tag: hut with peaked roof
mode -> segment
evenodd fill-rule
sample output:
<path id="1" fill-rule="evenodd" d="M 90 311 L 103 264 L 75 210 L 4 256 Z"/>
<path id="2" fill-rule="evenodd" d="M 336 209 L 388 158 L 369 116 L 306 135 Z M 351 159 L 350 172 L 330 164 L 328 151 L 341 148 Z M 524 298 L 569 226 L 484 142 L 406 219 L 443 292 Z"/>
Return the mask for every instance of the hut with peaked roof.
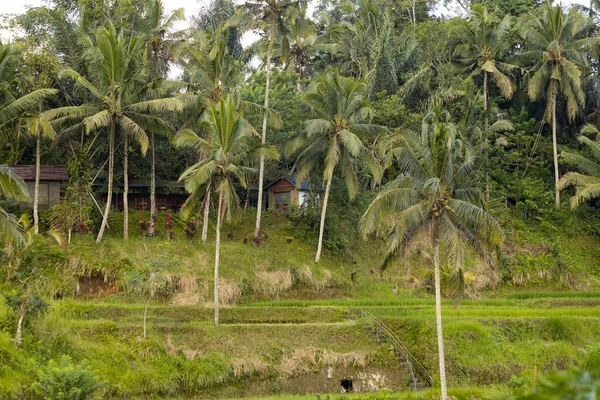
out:
<path id="1" fill-rule="evenodd" d="M 61 185 L 69 180 L 68 174 L 66 166 L 58 165 L 40 165 L 40 172 L 39 197 L 39 206 L 42 208 L 48 208 L 60 203 L 63 193 Z M 35 189 L 35 173 L 36 169 L 35 165 L 18 165 L 9 167 L 23 179 L 27 187 L 30 197 L 30 201 L 26 203 L 29 206 L 33 206 L 33 202 Z"/>
<path id="2" fill-rule="evenodd" d="M 268 208 L 274 210 L 280 210 L 283 204 L 292 205 L 290 204 L 301 205 L 306 203 L 306 196 L 310 188 L 307 180 L 304 180 L 298 187 L 296 176 L 284 175 L 279 179 L 272 182 L 265 186 L 264 190 L 268 192 Z"/>

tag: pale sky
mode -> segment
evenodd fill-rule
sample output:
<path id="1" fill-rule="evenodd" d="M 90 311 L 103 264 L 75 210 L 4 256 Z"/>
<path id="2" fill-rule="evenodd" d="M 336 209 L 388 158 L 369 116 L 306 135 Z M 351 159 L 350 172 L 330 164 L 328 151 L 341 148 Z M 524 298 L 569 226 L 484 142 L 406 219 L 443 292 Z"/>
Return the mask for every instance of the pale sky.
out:
<path id="1" fill-rule="evenodd" d="M 24 13 L 28 8 L 41 6 L 46 4 L 46 0 L 0 0 L 0 15 L 5 14 L 17 14 Z M 211 0 L 164 0 L 166 10 L 169 11 L 179 8 L 183 8 L 187 18 L 195 14 L 202 5 L 207 3 Z M 589 0 L 558 0 L 563 4 L 589 4 Z M 250 44 L 257 39 L 257 35 L 250 35 L 243 39 L 244 45 Z M 6 39 L 11 37 L 10 32 L 5 31 L 0 29 L 0 39 Z M 175 28 L 182 29 L 188 25 L 184 21 Z M 237 3 L 244 0 L 233 0 Z M 436 13 L 442 12 L 439 8 Z M 438 1 L 442 4 L 442 0 Z M 309 6 L 309 12 L 311 7 Z"/>

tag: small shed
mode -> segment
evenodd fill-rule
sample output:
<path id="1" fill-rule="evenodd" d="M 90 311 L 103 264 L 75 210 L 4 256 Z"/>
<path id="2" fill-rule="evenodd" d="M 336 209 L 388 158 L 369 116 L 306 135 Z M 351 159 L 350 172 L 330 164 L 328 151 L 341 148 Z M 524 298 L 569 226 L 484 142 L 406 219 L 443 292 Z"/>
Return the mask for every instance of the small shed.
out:
<path id="1" fill-rule="evenodd" d="M 274 210 L 280 210 L 283 203 L 301 205 L 306 203 L 306 195 L 310 188 L 307 180 L 305 180 L 297 187 L 297 180 L 295 176 L 284 175 L 279 179 L 272 182 L 265 187 L 265 189 L 268 193 L 268 208 Z"/>
<path id="2" fill-rule="evenodd" d="M 46 165 L 40 165 L 40 172 L 39 197 L 39 207 L 51 207 L 60 203 L 61 197 L 61 184 L 69 179 L 66 166 Z M 36 169 L 35 165 L 18 165 L 9 167 L 23 179 L 26 184 L 30 197 L 30 201 L 26 204 L 32 207 L 35 191 L 35 173 Z"/>

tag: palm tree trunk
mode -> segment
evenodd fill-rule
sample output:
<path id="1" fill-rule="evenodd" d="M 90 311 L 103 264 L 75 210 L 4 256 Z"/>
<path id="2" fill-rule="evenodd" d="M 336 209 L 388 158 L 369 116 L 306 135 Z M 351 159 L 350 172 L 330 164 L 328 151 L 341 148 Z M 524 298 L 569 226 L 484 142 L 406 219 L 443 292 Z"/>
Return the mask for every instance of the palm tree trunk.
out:
<path id="1" fill-rule="evenodd" d="M 36 139 L 36 169 L 35 178 L 34 201 L 33 207 L 34 227 L 34 233 L 37 234 L 39 233 L 39 214 L 38 210 L 39 206 L 39 191 L 40 187 L 41 153 L 41 137 L 39 133 Z"/>
<path id="2" fill-rule="evenodd" d="M 110 125 L 109 132 L 109 163 L 107 195 L 107 201 L 103 218 L 99 232 L 96 241 L 98 243 L 102 242 L 101 241 L 108 222 L 108 218 L 110 210 L 112 197 L 113 185 L 114 161 L 114 156 L 115 148 L 114 150 L 115 130 L 115 121 L 113 120 Z"/>
<path id="3" fill-rule="evenodd" d="M 129 240 L 128 239 L 128 179 L 128 136 L 126 133 L 124 136 L 124 158 L 123 162 L 124 182 L 123 200 L 124 214 L 123 236 L 125 241 Z"/>
<path id="4" fill-rule="evenodd" d="M 271 63 L 271 59 L 275 38 L 275 27 L 272 25 L 270 29 L 270 33 L 269 44 L 267 52 L 266 69 L 266 77 L 265 92 L 264 109 L 265 107 L 263 118 L 261 143 L 266 143 L 267 123 L 267 114 L 266 110 L 269 104 L 269 91 L 270 83 Z M 262 154 L 260 158 L 259 175 L 258 200 L 257 205 L 256 226 L 255 224 L 254 238 L 256 239 L 260 236 L 260 231 L 262 207 L 263 184 L 264 176 L 264 168 L 265 160 Z"/>
<path id="5" fill-rule="evenodd" d="M 553 92 L 551 102 L 552 100 L 552 130 L 553 152 L 554 171 L 555 179 L 555 186 L 556 208 L 560 210 L 560 193 L 558 189 L 558 182 L 560 178 L 559 174 L 558 161 L 557 145 L 556 124 L 556 94 Z"/>
<path id="6" fill-rule="evenodd" d="M 447 389 L 445 363 L 445 358 L 442 323 L 441 294 L 440 262 L 439 251 L 440 246 L 439 243 L 439 237 L 435 219 L 432 225 L 432 238 L 434 250 L 434 264 L 435 286 L 435 297 L 436 319 L 436 324 L 439 358 L 439 366 L 441 390 L 442 393 L 441 400 L 447 400 Z"/>
<path id="7" fill-rule="evenodd" d="M 18 347 L 22 341 L 22 327 L 26 311 L 26 307 L 22 307 L 21 309 L 21 313 L 17 324 L 17 328 L 14 341 L 15 345 Z"/>
<path id="8" fill-rule="evenodd" d="M 216 241 L 215 260 L 214 283 L 214 301 L 215 313 L 214 318 L 215 322 L 215 326 L 219 326 L 219 269 L 220 247 L 220 234 L 222 221 L 223 203 L 223 196 L 220 192 L 219 197 L 216 232 Z"/>
<path id="9" fill-rule="evenodd" d="M 205 193 L 204 208 L 203 223 L 201 240 L 204 242 L 208 241 L 207 240 L 207 235 L 209 219 L 210 202 L 211 188 L 211 184 L 209 183 L 208 185 L 206 195 Z"/>
<path id="10" fill-rule="evenodd" d="M 322 246 L 324 231 L 325 220 L 326 216 L 326 212 L 328 201 L 332 179 L 333 171 L 332 171 L 329 176 L 327 180 L 326 189 L 323 201 L 322 211 L 320 224 L 319 237 L 317 252 L 315 258 L 315 262 L 319 262 L 321 256 L 322 250 Z"/>
<path id="11" fill-rule="evenodd" d="M 156 170 L 155 147 L 155 136 L 154 132 L 151 132 L 150 139 L 151 161 L 151 183 L 150 188 L 151 192 L 150 197 L 150 222 L 148 232 L 148 236 L 154 236 L 155 227 L 156 221 Z"/>
<path id="12" fill-rule="evenodd" d="M 487 75 L 487 71 L 483 71 L 484 76 L 483 83 L 483 100 L 484 122 L 484 131 L 486 132 L 485 139 L 486 152 L 490 151 L 489 150 L 489 138 L 487 137 L 488 119 L 487 113 L 488 105 L 487 82 L 488 77 Z M 490 188 L 489 165 L 489 153 L 487 158 L 485 156 L 485 199 L 487 203 L 490 198 Z"/>
<path id="13" fill-rule="evenodd" d="M 143 320 L 143 338 L 145 339 L 147 336 L 147 328 L 146 330 L 147 325 L 146 320 L 147 322 L 147 313 L 149 305 L 151 299 L 151 295 L 150 295 L 145 305 Z"/>

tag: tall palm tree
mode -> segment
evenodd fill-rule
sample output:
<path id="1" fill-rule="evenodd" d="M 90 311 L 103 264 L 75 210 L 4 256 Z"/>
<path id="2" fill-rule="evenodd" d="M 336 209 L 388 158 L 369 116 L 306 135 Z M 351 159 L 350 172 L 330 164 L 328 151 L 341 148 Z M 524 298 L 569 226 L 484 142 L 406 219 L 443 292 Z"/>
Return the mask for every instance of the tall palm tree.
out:
<path id="1" fill-rule="evenodd" d="M 528 94 L 532 101 L 546 100 L 546 111 L 545 118 L 551 125 L 552 133 L 556 207 L 560 208 L 560 192 L 557 185 L 560 178 L 558 166 L 558 155 L 556 133 L 557 124 L 556 117 L 557 99 L 561 94 L 566 102 L 567 119 L 572 122 L 585 106 L 585 94 L 581 87 L 581 68 L 586 67 L 588 62 L 584 51 L 600 40 L 599 38 L 582 38 L 582 34 L 589 28 L 591 19 L 585 17 L 575 8 L 570 9 L 566 14 L 560 5 L 552 7 L 549 0 L 547 0 L 541 18 L 531 13 L 525 16 L 522 22 L 521 34 L 525 40 L 525 51 L 518 56 L 525 62 L 530 62 L 534 65 L 529 69 Z"/>
<path id="2" fill-rule="evenodd" d="M 175 23 L 185 18 L 184 12 L 182 8 L 173 11 L 167 14 L 162 0 L 153 0 L 144 3 L 146 8 L 146 17 L 142 20 L 144 21 L 143 28 L 147 45 L 149 51 L 148 64 L 150 79 L 159 84 L 162 79 L 166 77 L 169 69 L 169 63 L 172 58 L 172 52 L 173 42 L 169 39 L 169 34 L 172 30 Z M 151 165 L 150 200 L 150 223 L 148 231 L 148 236 L 153 236 L 156 222 L 156 167 L 155 132 L 151 130 L 149 145 L 150 149 Z"/>
<path id="3" fill-rule="evenodd" d="M 360 229 L 366 237 L 392 221 L 387 240 L 386 254 L 380 268 L 385 268 L 395 259 L 410 240 L 420 233 L 425 232 L 430 236 L 434 265 L 437 337 L 439 354 L 440 380 L 443 400 L 447 399 L 446 378 L 441 310 L 440 250 L 444 251 L 448 261 L 453 264 L 453 275 L 458 283 L 463 279 L 463 247 L 466 242 L 490 260 L 503 240 L 503 233 L 499 224 L 484 209 L 484 200 L 470 174 L 476 169 L 475 157 L 466 144 L 460 139 L 457 126 L 449 121 L 447 116 L 437 112 L 430 112 L 424 117 L 421 132 L 401 132 L 390 137 L 385 143 L 385 152 L 397 162 L 402 173 L 386 186 L 370 205 L 360 221 Z"/>
<path id="4" fill-rule="evenodd" d="M 369 123 L 374 111 L 362 104 L 366 94 L 366 85 L 364 81 L 341 77 L 335 69 L 319 76 L 306 92 L 300 92 L 300 99 L 309 107 L 312 118 L 306 121 L 304 130 L 289 141 L 286 147 L 286 153 L 290 155 L 301 149 L 295 166 L 298 185 L 302 182 L 313 168 L 322 160 L 325 154 L 323 177 L 326 187 L 323 201 L 318 244 L 315 261 L 319 262 L 321 256 L 326 213 L 334 170 L 338 168 L 346 185 L 350 198 L 354 197 L 359 189 L 359 182 L 356 174 L 354 162 L 358 157 L 366 159 L 376 180 L 380 178 L 379 170 L 375 158 L 364 146 L 359 136 L 382 132 L 386 129 Z"/>
<path id="5" fill-rule="evenodd" d="M 191 38 L 176 49 L 176 58 L 183 66 L 187 72 L 188 80 L 188 90 L 198 94 L 188 102 L 184 115 L 183 128 L 195 129 L 205 109 L 205 102 L 210 101 L 216 104 L 220 102 L 226 93 L 238 87 L 242 78 L 242 74 L 236 63 L 237 58 L 230 52 L 229 38 L 232 33 L 232 29 L 226 29 L 222 26 L 218 26 L 215 30 L 196 31 Z M 207 236 L 211 189 L 210 184 L 203 194 L 197 192 L 196 197 L 187 202 L 182 211 L 186 217 L 201 199 L 204 215 L 201 240 L 206 242 Z M 281 122 L 277 113 L 251 102 L 241 100 L 237 94 L 233 95 L 237 107 L 247 115 L 260 115 L 264 113 L 273 127 L 279 127 Z"/>
<path id="6" fill-rule="evenodd" d="M 59 92 L 54 89 L 37 89 L 18 98 L 16 84 L 26 83 L 32 78 L 18 73 L 17 67 L 19 62 L 19 48 L 12 44 L 4 44 L 0 41 L 0 134 L 11 134 L 15 127 L 15 123 L 26 113 L 36 110 L 43 100 Z M 27 189 L 21 178 L 6 166 L 0 166 L 0 195 L 8 197 L 13 197 L 19 200 L 28 200 L 29 196 Z M 15 243 L 24 243 L 24 236 L 21 227 L 13 216 L 7 213 L 4 209 L 0 208 L 0 234 L 3 239 Z M 36 175 L 36 182 L 39 175 L 39 166 Z"/>
<path id="7" fill-rule="evenodd" d="M 22 120 L 27 130 L 27 135 L 35 138 L 36 142 L 36 167 L 34 193 L 33 209 L 34 227 L 34 234 L 39 234 L 39 194 L 41 162 L 41 143 L 44 138 L 50 139 L 52 140 L 56 138 L 56 133 L 49 121 L 45 119 L 43 114 L 38 114 L 37 116 L 24 118 Z"/>
<path id="8" fill-rule="evenodd" d="M 290 27 L 303 15 L 307 0 L 255 0 L 247 1 L 236 10 L 236 14 L 231 18 L 225 26 L 239 26 L 243 29 L 259 29 L 267 31 L 269 43 L 266 55 L 265 69 L 266 73 L 264 109 L 269 109 L 269 96 L 271 65 L 271 59 L 275 42 L 279 37 L 280 41 L 281 56 L 284 60 L 289 52 Z M 258 238 L 260 231 L 264 174 L 264 158 L 260 158 L 257 212 L 254 237 Z M 265 112 L 263 116 L 261 142 L 266 143 L 268 116 Z"/>
<path id="9" fill-rule="evenodd" d="M 488 12 L 487 6 L 476 4 L 473 8 L 472 16 L 468 21 L 460 18 L 453 21 L 457 21 L 455 31 L 462 35 L 464 39 L 457 49 L 460 62 L 465 65 L 465 69 L 471 72 L 472 76 L 483 76 L 483 81 L 482 85 L 484 122 L 483 130 L 488 129 L 488 77 L 492 78 L 504 98 L 510 99 L 513 93 L 512 82 L 507 73 L 516 66 L 501 61 L 502 57 L 507 54 L 509 42 L 507 36 L 511 26 L 511 16 L 506 14 L 501 20 L 495 12 Z M 489 201 L 490 186 L 489 169 L 486 164 L 485 179 L 485 193 L 486 201 Z M 484 139 L 487 147 L 487 135 Z"/>
<path id="10" fill-rule="evenodd" d="M 139 101 L 143 96 L 147 79 L 146 69 L 141 59 L 144 43 L 138 35 L 126 40 L 123 34 L 117 32 L 113 24 L 109 23 L 107 27 L 95 34 L 95 45 L 88 37 L 88 77 L 84 77 L 75 71 L 67 69 L 60 73 L 60 77 L 69 78 L 75 81 L 76 86 L 82 90 L 85 100 L 82 105 L 57 108 L 46 112 L 47 118 L 61 124 L 72 124 L 68 131 L 84 129 L 86 133 L 97 131 L 107 132 L 109 147 L 107 193 L 107 200 L 102 222 L 97 238 L 98 244 L 102 239 L 107 225 L 111 204 L 113 189 L 115 143 L 116 135 L 122 132 L 124 139 L 124 237 L 127 238 L 128 230 L 127 190 L 128 184 L 127 157 L 129 136 L 139 142 L 144 154 L 148 146 L 146 131 L 163 132 L 168 133 L 171 129 L 170 125 L 158 115 L 168 111 L 180 111 L 182 106 L 179 100 L 172 98 L 156 99 L 144 101 Z"/>
<path id="11" fill-rule="evenodd" d="M 239 199 L 234 186 L 235 181 L 245 188 L 246 174 L 254 171 L 246 166 L 248 162 L 260 157 L 271 159 L 278 159 L 276 147 L 253 143 L 256 132 L 237 110 L 235 98 L 230 95 L 216 103 L 209 101 L 205 102 L 206 109 L 201 118 L 198 128 L 206 134 L 205 138 L 189 129 L 182 130 L 175 137 L 176 146 L 191 148 L 199 153 L 200 161 L 187 169 L 179 178 L 185 182 L 186 189 L 190 194 L 190 199 L 194 198 L 198 192 L 205 192 L 207 187 L 211 186 L 218 197 L 214 278 L 214 289 L 215 325 L 219 326 L 219 273 L 220 251 L 220 234 L 224 215 L 230 216 L 231 212 L 239 207 Z"/>
<path id="12" fill-rule="evenodd" d="M 512 97 L 513 92 L 511 79 L 505 74 L 516 66 L 500 61 L 508 49 L 507 35 L 511 26 L 511 19 L 509 14 L 502 19 L 495 13 L 488 11 L 486 5 L 473 5 L 472 19 L 466 20 L 461 18 L 457 19 L 455 31 L 463 36 L 463 41 L 457 48 L 459 60 L 473 76 L 483 76 L 483 110 L 487 112 L 488 104 L 488 77 L 492 78 L 503 96 L 508 99 Z"/>
<path id="13" fill-rule="evenodd" d="M 581 132 L 581 136 L 578 137 L 578 141 L 587 147 L 596 161 L 588 159 L 581 155 L 567 152 L 562 152 L 561 157 L 568 163 L 575 166 L 584 173 L 569 172 L 562 177 L 558 183 L 558 188 L 561 190 L 571 187 L 576 187 L 576 194 L 571 198 L 571 208 L 574 209 L 586 201 L 600 197 L 600 143 L 598 140 L 599 131 L 594 125 L 585 125 Z M 595 140 L 586 137 L 593 134 L 597 137 Z"/>

